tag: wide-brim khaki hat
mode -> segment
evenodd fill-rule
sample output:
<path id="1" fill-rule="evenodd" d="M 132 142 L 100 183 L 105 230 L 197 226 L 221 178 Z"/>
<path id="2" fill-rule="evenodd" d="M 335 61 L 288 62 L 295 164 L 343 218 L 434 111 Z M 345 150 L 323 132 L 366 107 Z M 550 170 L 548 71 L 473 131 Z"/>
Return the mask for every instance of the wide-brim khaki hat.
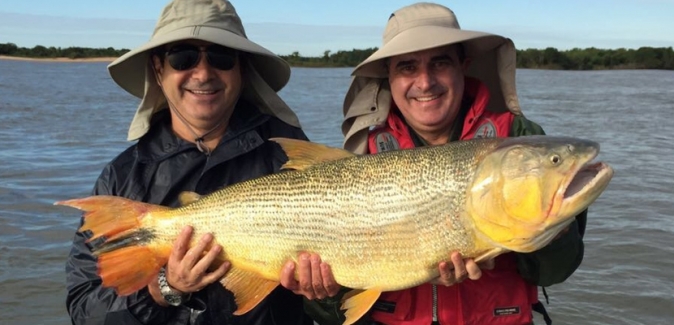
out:
<path id="1" fill-rule="evenodd" d="M 476 78 L 485 83 L 490 93 L 490 100 L 487 106 L 487 110 L 498 111 L 509 110 L 516 114 L 521 114 L 515 86 L 516 52 L 513 42 L 509 39 L 502 36 L 478 31 L 462 30 L 453 11 L 442 5 L 423 2 L 404 7 L 396 11 L 390 16 L 383 35 L 383 45 L 354 69 L 352 73 L 353 79 L 344 101 L 344 119 L 342 130 L 345 136 L 344 147 L 348 150 L 359 153 L 365 153 L 367 132 L 370 127 L 385 123 L 392 102 L 388 80 L 387 59 L 396 56 L 460 43 L 463 47 L 466 59 L 471 61 L 466 76 Z"/>
<path id="2" fill-rule="evenodd" d="M 224 0 L 174 0 L 165 7 L 148 42 L 116 59 L 107 67 L 112 79 L 127 92 L 143 100 L 129 130 L 129 140 L 137 139 L 148 131 L 151 115 L 167 102 L 156 84 L 150 60 L 152 50 L 166 44 L 188 39 L 201 40 L 245 52 L 247 57 L 246 82 L 256 90 L 244 89 L 242 96 L 252 95 L 254 97 L 267 97 L 276 93 L 286 85 L 290 77 L 290 67 L 287 62 L 265 48 L 247 39 L 241 20 L 232 4 Z M 260 107 L 263 112 L 273 114 L 292 125 L 299 126 L 296 116 L 280 98 L 271 101 L 284 107 Z M 252 98 L 255 103 L 260 98 Z"/>

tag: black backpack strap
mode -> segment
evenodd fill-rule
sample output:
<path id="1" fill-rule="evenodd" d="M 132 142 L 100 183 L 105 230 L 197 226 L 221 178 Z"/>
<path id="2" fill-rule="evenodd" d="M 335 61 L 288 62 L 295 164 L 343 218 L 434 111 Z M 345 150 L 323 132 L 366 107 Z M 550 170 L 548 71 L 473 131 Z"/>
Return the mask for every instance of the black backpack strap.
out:
<path id="1" fill-rule="evenodd" d="M 546 324 L 546 325 L 550 325 L 552 324 L 552 320 L 546 310 L 542 302 L 538 301 L 538 302 L 532 305 L 532 310 L 537 312 L 542 315 Z M 544 286 L 543 288 L 542 286 L 544 296 L 546 301 L 546 304 L 549 304 L 549 298 L 547 293 Z"/>

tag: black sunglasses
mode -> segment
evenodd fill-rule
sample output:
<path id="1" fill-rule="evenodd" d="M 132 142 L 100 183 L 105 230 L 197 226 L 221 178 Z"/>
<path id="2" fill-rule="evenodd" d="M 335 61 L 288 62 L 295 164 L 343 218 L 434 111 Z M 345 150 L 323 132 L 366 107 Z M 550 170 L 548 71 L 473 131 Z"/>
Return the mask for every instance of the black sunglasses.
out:
<path id="1" fill-rule="evenodd" d="M 181 44 L 171 47 L 166 53 L 166 58 L 173 69 L 180 71 L 188 70 L 195 67 L 200 60 L 201 51 L 206 53 L 207 61 L 211 66 L 219 70 L 229 71 L 235 66 L 237 58 L 237 52 L 236 50 L 219 45 L 211 45 L 203 49 L 198 46 L 189 44 Z"/>

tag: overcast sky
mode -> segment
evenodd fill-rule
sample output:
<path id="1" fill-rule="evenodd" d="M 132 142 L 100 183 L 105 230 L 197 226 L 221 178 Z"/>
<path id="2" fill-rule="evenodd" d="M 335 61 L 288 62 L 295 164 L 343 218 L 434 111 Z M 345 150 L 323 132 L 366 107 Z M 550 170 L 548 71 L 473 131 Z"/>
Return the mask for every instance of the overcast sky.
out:
<path id="1" fill-rule="evenodd" d="M 660 47 L 674 46 L 674 0 L 575 0 L 559 1 L 524 0 L 441 1 L 456 13 L 463 29 L 477 30 L 499 34 L 511 38 L 519 49 L 554 47 L 562 50 L 577 47 L 617 48 Z M 389 15 L 397 9 L 414 2 L 397 0 L 350 0 L 330 1 L 288 0 L 281 1 L 263 0 L 234 0 L 233 3 L 242 19 L 249 38 L 278 54 L 289 54 L 296 51 L 305 56 L 319 56 L 326 50 L 335 51 L 381 46 L 381 35 Z M 0 0 L 0 43 L 14 43 L 25 48 L 39 45 L 61 47 L 77 46 L 96 47 L 133 48 L 148 40 L 166 0 Z"/>

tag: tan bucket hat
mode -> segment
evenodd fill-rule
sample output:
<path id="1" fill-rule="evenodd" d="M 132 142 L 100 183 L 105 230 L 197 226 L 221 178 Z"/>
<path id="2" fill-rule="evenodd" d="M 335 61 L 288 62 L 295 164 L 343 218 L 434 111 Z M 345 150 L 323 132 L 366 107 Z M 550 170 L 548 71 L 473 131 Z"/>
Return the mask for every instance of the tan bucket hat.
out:
<path id="1" fill-rule="evenodd" d="M 239 50 L 248 54 L 246 72 L 242 96 L 261 109 L 263 113 L 274 115 L 289 124 L 300 127 L 299 121 L 296 115 L 276 93 L 286 85 L 290 77 L 290 68 L 287 62 L 263 47 L 249 40 L 246 35 L 240 18 L 229 1 L 221 0 L 174 0 L 165 7 L 148 42 L 118 58 L 108 66 L 109 73 L 114 81 L 125 90 L 133 95 L 142 99 L 129 129 L 128 140 L 135 140 L 143 136 L 149 130 L 151 117 L 156 111 L 166 107 L 166 100 L 154 77 L 150 62 L 151 49 L 177 41 L 191 39 L 201 40 Z"/>
<path id="2" fill-rule="evenodd" d="M 398 9 L 390 16 L 383 35 L 383 46 L 356 67 L 352 73 L 353 79 L 344 102 L 343 111 L 345 119 L 342 125 L 342 131 L 345 137 L 344 149 L 361 154 L 366 152 L 367 134 L 370 127 L 384 123 L 388 115 L 392 99 L 388 82 L 388 74 L 384 59 L 398 55 L 454 44 L 462 43 L 465 50 L 466 58 L 472 60 L 466 75 L 480 80 L 487 85 L 491 96 L 487 109 L 494 111 L 509 110 L 515 114 L 521 114 L 515 86 L 516 52 L 512 41 L 502 36 L 476 31 L 462 30 L 453 11 L 441 5 L 432 3 L 418 3 Z"/>

